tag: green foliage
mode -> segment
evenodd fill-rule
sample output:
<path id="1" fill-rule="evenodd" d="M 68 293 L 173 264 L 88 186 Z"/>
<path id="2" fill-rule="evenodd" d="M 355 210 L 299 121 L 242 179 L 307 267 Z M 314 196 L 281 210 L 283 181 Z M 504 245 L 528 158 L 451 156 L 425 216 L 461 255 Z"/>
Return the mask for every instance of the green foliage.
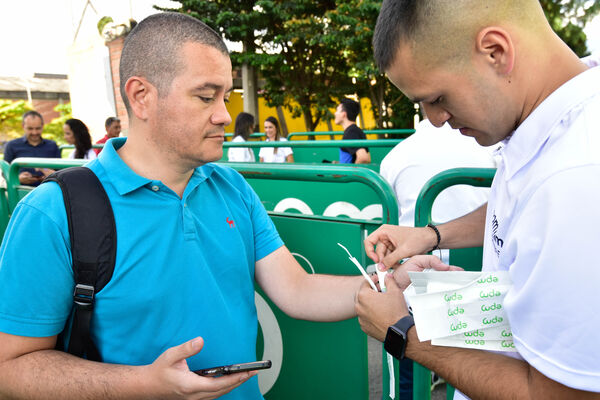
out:
<path id="1" fill-rule="evenodd" d="M 350 66 L 349 74 L 354 80 L 354 90 L 361 98 L 365 97 L 370 99 L 372 106 L 372 112 L 376 123 L 376 127 L 366 127 L 370 129 L 375 128 L 393 127 L 400 128 L 412 127 L 413 115 L 413 104 L 396 88 L 392 85 L 385 75 L 380 72 L 374 63 L 372 45 L 374 29 L 381 5 L 381 1 L 355 0 L 337 1 L 337 7 L 328 13 L 327 17 L 335 28 L 332 32 L 333 41 L 341 44 L 343 49 L 342 54 L 346 64 Z"/>
<path id="2" fill-rule="evenodd" d="M 108 24 L 113 22 L 113 18 L 109 16 L 105 16 L 101 18 L 100 19 L 97 24 L 97 28 L 100 35 L 102 35 L 102 32 L 105 26 Z"/>
<path id="3" fill-rule="evenodd" d="M 4 100 L 0 100 L 0 140 L 3 142 L 20 137 L 23 133 L 22 126 L 22 115 L 26 112 L 32 109 L 31 105 L 27 102 L 23 100 L 18 101 Z"/>
<path id="4" fill-rule="evenodd" d="M 49 139 L 53 140 L 59 144 L 65 144 L 63 129 L 62 129 L 64 125 L 66 120 L 72 118 L 72 112 L 71 103 L 66 103 L 57 105 L 54 109 L 55 111 L 59 112 L 60 116 L 54 119 L 49 123 L 45 124 L 43 136 L 45 139 Z"/>
<path id="5" fill-rule="evenodd" d="M 582 0 L 540 0 L 540 3 L 550 24 L 553 29 L 561 38 L 577 55 L 581 57 L 588 54 L 586 43 L 587 38 L 583 30 L 587 22 L 600 13 L 600 2 L 596 1 Z"/>
<path id="6" fill-rule="evenodd" d="M 321 120 L 330 120 L 333 116 L 329 110 L 342 96 L 353 95 L 369 98 L 373 106 L 372 111 L 378 128 L 388 127 L 401 128 L 411 127 L 414 111 L 412 103 L 374 66 L 371 43 L 381 1 L 369 0 L 325 0 L 321 1 L 303 0 L 290 1 L 282 0 L 180 0 L 181 8 L 168 10 L 186 13 L 203 21 L 220 33 L 227 40 L 243 43 L 243 50 L 231 53 L 234 67 L 246 63 L 258 68 L 264 81 L 261 93 L 270 106 L 284 106 L 296 117 L 303 115 L 308 130 L 313 130 Z M 600 12 L 600 2 L 585 0 L 539 0 L 554 30 L 580 57 L 586 54 L 584 24 Z"/>

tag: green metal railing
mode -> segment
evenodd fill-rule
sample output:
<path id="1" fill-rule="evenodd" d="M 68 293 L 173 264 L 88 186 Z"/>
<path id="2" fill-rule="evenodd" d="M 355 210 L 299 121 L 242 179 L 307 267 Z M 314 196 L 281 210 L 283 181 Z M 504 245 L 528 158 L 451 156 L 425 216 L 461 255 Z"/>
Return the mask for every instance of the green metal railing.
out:
<path id="1" fill-rule="evenodd" d="M 386 139 L 370 140 L 325 140 L 313 141 L 309 140 L 301 141 L 267 141 L 254 142 L 250 141 L 237 143 L 227 142 L 223 144 L 224 148 L 235 147 L 261 148 L 262 147 L 280 147 L 303 148 L 326 148 L 333 147 L 337 148 L 342 147 L 392 147 L 402 141 L 404 139 Z"/>
<path id="2" fill-rule="evenodd" d="M 393 190 L 389 184 L 377 173 L 367 168 L 339 165 L 334 167 L 325 165 L 281 164 L 276 165 L 256 163 L 228 163 L 224 162 L 219 164 L 228 166 L 236 170 L 247 179 L 299 180 L 316 182 L 347 183 L 356 182 L 367 186 L 375 192 L 382 205 L 383 224 L 398 224 L 398 209 Z"/>
<path id="3" fill-rule="evenodd" d="M 433 204 L 437 196 L 445 189 L 451 186 L 464 184 L 479 187 L 490 187 L 497 169 L 490 168 L 456 168 L 441 172 L 430 179 L 423 187 L 417 199 L 415 213 L 415 227 L 422 227 L 432 222 L 432 210 Z M 415 362 L 413 368 L 413 400 L 431 400 L 431 371 L 419 364 Z M 462 259 L 478 257 L 478 259 L 470 260 L 469 265 L 481 265 L 481 252 L 479 247 L 477 252 L 473 249 L 462 249 L 450 250 L 450 257 L 452 265 L 453 252 L 460 250 Z M 448 384 L 447 387 L 447 400 L 452 399 L 454 394 L 454 388 Z M 465 253 L 470 250 L 469 254 Z"/>
<path id="4" fill-rule="evenodd" d="M 398 136 L 407 137 L 414 133 L 415 129 L 377 129 L 375 130 L 365 130 L 364 133 L 368 135 L 373 134 L 381 135 L 390 134 Z M 339 135 L 343 135 L 344 131 L 313 131 L 311 132 L 292 132 L 288 134 L 287 138 L 290 140 L 295 140 L 294 137 L 301 136 L 306 136 L 310 137 L 326 135 L 332 136 Z M 251 138 L 264 138 L 266 137 L 265 133 L 261 132 L 255 132 L 250 135 Z M 233 138 L 233 133 L 225 133 L 226 138 Z"/>
<path id="5" fill-rule="evenodd" d="M 0 237 L 3 236 L 9 221 L 10 214 L 8 201 L 7 192 L 6 188 L 2 187 L 0 190 Z M 8 180 L 10 164 L 3 160 L 0 160 L 0 166 L 1 170 L 6 186 L 8 186 Z"/>

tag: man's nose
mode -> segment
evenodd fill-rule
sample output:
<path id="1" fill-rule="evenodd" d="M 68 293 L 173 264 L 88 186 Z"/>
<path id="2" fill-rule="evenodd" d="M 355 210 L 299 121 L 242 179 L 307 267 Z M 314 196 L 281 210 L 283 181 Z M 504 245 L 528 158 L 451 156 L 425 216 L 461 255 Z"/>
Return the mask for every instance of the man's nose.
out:
<path id="1" fill-rule="evenodd" d="M 432 124 L 436 127 L 441 127 L 450 119 L 451 115 L 445 110 L 441 107 L 433 106 L 425 106 L 425 111 L 428 118 Z"/>
<path id="2" fill-rule="evenodd" d="M 211 122 L 216 125 L 222 125 L 226 126 L 230 124 L 232 121 L 232 119 L 226 107 L 225 102 L 222 102 L 220 106 L 214 112 L 211 117 Z"/>

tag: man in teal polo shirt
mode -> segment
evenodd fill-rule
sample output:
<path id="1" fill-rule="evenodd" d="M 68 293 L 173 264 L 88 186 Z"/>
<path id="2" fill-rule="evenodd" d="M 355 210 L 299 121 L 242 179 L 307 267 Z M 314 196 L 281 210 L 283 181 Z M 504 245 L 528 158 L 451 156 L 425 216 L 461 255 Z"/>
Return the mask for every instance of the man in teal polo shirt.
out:
<path id="1" fill-rule="evenodd" d="M 231 399 L 262 399 L 256 379 L 246 372 L 218 378 L 200 377 L 189 370 L 256 360 L 257 319 L 254 298 L 254 280 L 278 306 L 291 317 L 323 321 L 346 319 L 355 316 L 353 298 L 363 279 L 359 276 L 345 277 L 306 274 L 283 244 L 255 193 L 236 171 L 210 163 L 221 158 L 225 126 L 232 121 L 225 105 L 233 88 L 231 63 L 225 46 L 219 35 L 197 20 L 182 14 L 162 13 L 145 18 L 127 37 L 122 53 L 120 67 L 121 90 L 130 117 L 129 137 L 111 140 L 98 159 L 88 164 L 105 186 L 115 214 L 118 243 L 115 272 L 110 282 L 96 297 L 91 333 L 105 363 L 92 362 L 53 350 L 58 336 L 68 320 L 73 289 L 69 235 L 61 192 L 55 183 L 47 183 L 32 192 L 15 210 L 0 250 L 0 398 L 80 399 L 87 398 Z M 34 239 L 36 251 L 25 251 Z"/>

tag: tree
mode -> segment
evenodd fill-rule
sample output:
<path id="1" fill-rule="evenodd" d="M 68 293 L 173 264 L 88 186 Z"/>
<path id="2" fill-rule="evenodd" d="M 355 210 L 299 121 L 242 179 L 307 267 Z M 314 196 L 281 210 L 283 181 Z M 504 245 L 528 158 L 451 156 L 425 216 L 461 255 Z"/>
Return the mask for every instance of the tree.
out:
<path id="1" fill-rule="evenodd" d="M 63 127 L 65 123 L 68 119 L 72 118 L 72 112 L 71 103 L 67 103 L 63 104 L 59 104 L 54 107 L 54 111 L 59 112 L 60 116 L 54 119 L 49 123 L 45 124 L 44 129 L 44 138 L 53 140 L 58 143 L 62 144 L 66 143 L 64 139 Z"/>
<path id="2" fill-rule="evenodd" d="M 180 0 L 181 7 L 174 9 L 155 7 L 160 10 L 182 12 L 202 21 L 218 32 L 226 39 L 232 42 L 238 42 L 242 44 L 242 52 L 235 51 L 231 53 L 233 67 L 241 67 L 243 72 L 244 102 L 244 109 L 258 117 L 258 104 L 256 96 L 258 89 L 258 81 L 255 68 L 257 47 L 256 42 L 258 33 L 265 30 L 268 22 L 260 12 L 255 0 L 216 0 L 212 1 L 194 0 Z"/>
<path id="3" fill-rule="evenodd" d="M 370 99 L 373 113 L 377 128 L 404 127 L 412 126 L 413 105 L 398 89 L 393 86 L 387 78 L 375 65 L 373 58 L 372 40 L 375 26 L 381 5 L 381 1 L 365 0 L 346 0 L 337 2 L 337 7 L 326 15 L 331 21 L 331 25 L 337 27 L 332 32 L 334 42 L 342 44 L 344 58 L 350 67 L 349 74 L 354 79 L 353 91 L 361 98 L 365 97 Z"/>
<path id="4" fill-rule="evenodd" d="M 343 56 L 344 49 L 343 43 L 337 42 L 332 34 L 337 28 L 325 16 L 328 11 L 335 9 L 335 1 L 322 1 L 318 2 L 303 0 L 293 2 L 264 0 L 258 2 L 266 18 L 270 21 L 268 29 L 260 39 L 260 48 L 262 53 L 259 59 L 261 72 L 265 81 L 263 95 L 270 106 L 283 105 L 291 111 L 293 116 L 304 116 L 306 130 L 313 131 L 322 119 L 331 118 L 330 106 L 335 105 L 339 98 L 348 93 L 352 85 L 348 67 Z"/>
<path id="5" fill-rule="evenodd" d="M 24 100 L 17 101 L 5 100 L 0 100 L 0 137 L 3 142 L 22 136 L 23 132 L 22 125 L 22 115 L 26 112 L 31 110 L 32 108 L 30 104 Z"/>
<path id="6" fill-rule="evenodd" d="M 286 106 L 295 118 L 303 114 L 307 130 L 313 130 L 320 121 L 333 118 L 329 108 L 345 95 L 353 94 L 370 99 L 377 127 L 412 127 L 413 105 L 374 65 L 371 45 L 373 33 L 381 2 L 373 0 L 330 0 L 318 1 L 299 0 L 292 2 L 281 0 L 180 0 L 181 7 L 175 11 L 183 12 L 200 19 L 219 32 L 229 41 L 242 43 L 242 50 L 231 52 L 234 66 L 244 65 L 258 69 L 265 81 L 261 92 L 269 106 Z M 600 3 L 587 0 L 539 0 L 552 27 L 578 55 L 583 56 L 587 52 L 583 30 L 585 23 L 600 12 Z"/>
<path id="7" fill-rule="evenodd" d="M 600 2 L 596 1 L 582 0 L 540 0 L 540 3 L 549 22 L 554 31 L 562 38 L 577 55 L 581 57 L 588 54 L 586 42 L 587 38 L 583 30 L 587 22 L 600 13 Z"/>

